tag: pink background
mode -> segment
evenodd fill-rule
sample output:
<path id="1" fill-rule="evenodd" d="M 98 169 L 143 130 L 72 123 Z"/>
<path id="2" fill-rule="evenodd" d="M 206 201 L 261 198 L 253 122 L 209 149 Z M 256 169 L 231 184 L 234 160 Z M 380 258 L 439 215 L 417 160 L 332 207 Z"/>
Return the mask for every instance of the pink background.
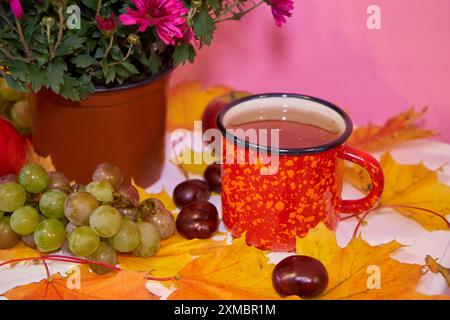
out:
<path id="1" fill-rule="evenodd" d="M 442 133 L 438 140 L 450 142 L 450 0 L 443 0 L 296 0 L 296 8 L 293 16 L 283 28 L 276 28 L 269 9 L 265 4 L 239 22 L 224 22 L 218 29 L 212 47 L 202 49 L 195 63 L 178 68 L 173 79 L 174 83 L 185 80 L 202 80 L 206 85 L 223 84 L 255 93 L 277 91 L 304 93 L 332 101 L 349 111 L 355 123 L 363 124 L 369 121 L 379 123 L 391 116 L 412 106 L 421 107 L 426 105 L 430 107 L 425 122 L 426 127 L 438 130 Z M 371 3 L 381 7 L 382 30 L 368 30 L 366 23 L 368 15 L 365 11 Z"/>

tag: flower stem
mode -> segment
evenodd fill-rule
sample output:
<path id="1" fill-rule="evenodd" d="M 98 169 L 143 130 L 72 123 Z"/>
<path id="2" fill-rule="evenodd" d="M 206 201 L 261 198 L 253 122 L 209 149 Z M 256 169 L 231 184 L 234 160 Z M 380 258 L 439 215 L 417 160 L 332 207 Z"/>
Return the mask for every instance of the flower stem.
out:
<path id="1" fill-rule="evenodd" d="M 62 42 L 63 38 L 64 24 L 64 16 L 63 7 L 59 7 L 58 9 L 59 23 L 59 27 L 57 39 L 55 45 L 51 51 L 51 56 L 53 59 L 55 55 L 57 50 L 60 46 Z"/>
<path id="2" fill-rule="evenodd" d="M 105 51 L 104 55 L 102 59 L 102 62 L 106 59 L 109 54 L 109 53 L 111 50 L 114 43 L 114 36 L 113 34 L 110 38 L 110 40 L 108 46 Z"/>
<path id="3" fill-rule="evenodd" d="M 102 5 L 102 0 L 99 0 L 98 3 L 96 14 L 97 15 L 99 15 Z"/>
<path id="4" fill-rule="evenodd" d="M 233 13 L 232 11 L 233 15 L 231 17 L 223 18 L 221 20 L 220 16 L 216 18 L 215 22 L 218 23 L 231 20 L 238 20 L 243 16 L 252 11 L 264 3 L 264 1 L 260 1 L 252 6 L 248 9 L 240 12 L 238 13 Z M 224 14 L 231 12 L 232 9 L 232 7 L 230 7 L 230 9 Z"/>
<path id="5" fill-rule="evenodd" d="M 112 66 L 120 64 L 126 61 L 130 56 L 133 52 L 133 45 L 129 45 L 131 46 L 129 47 L 127 53 L 124 58 L 119 61 L 114 62 L 108 65 L 111 66 Z"/>
<path id="6" fill-rule="evenodd" d="M 31 53 L 28 45 L 25 39 L 23 31 L 22 26 L 18 19 L 16 18 L 15 20 L 18 33 L 20 40 L 23 46 L 26 57 L 28 59 L 31 57 Z"/>

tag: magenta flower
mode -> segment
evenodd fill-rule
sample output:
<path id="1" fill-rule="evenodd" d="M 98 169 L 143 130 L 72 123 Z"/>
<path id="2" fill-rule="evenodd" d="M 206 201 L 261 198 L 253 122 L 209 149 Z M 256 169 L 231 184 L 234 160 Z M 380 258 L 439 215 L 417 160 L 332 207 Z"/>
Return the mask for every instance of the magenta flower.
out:
<path id="1" fill-rule="evenodd" d="M 194 39 L 195 35 L 193 29 L 185 23 L 185 24 L 180 27 L 182 28 L 180 28 L 183 34 L 183 40 L 187 43 L 189 43 Z"/>
<path id="2" fill-rule="evenodd" d="M 22 18 L 24 14 L 21 2 L 20 0 L 9 0 L 9 4 L 12 11 L 14 15 L 17 19 L 22 19 Z"/>
<path id="3" fill-rule="evenodd" d="M 184 16 L 188 13 L 188 9 L 184 5 L 183 1 L 179 0 L 131 0 L 131 1 L 137 10 L 126 8 L 126 13 L 119 16 L 120 22 L 124 25 L 139 25 L 138 31 L 143 32 L 150 26 L 154 26 L 158 37 L 166 44 L 175 44 L 175 39 L 179 39 L 183 38 L 183 26 L 185 23 L 186 18 Z"/>
<path id="4" fill-rule="evenodd" d="M 118 20 L 117 22 L 114 13 L 112 13 L 109 17 L 103 18 L 102 18 L 98 15 L 96 16 L 97 24 L 98 29 L 105 35 L 110 36 L 114 34 L 116 30 L 118 25 Z"/>
<path id="5" fill-rule="evenodd" d="M 275 22 L 278 27 L 282 27 L 282 25 L 286 23 L 286 21 L 285 17 L 290 17 L 292 16 L 292 12 L 290 11 L 294 10 L 294 4 L 293 0 L 268 0 L 268 3 L 271 7 L 272 13 L 275 20 Z"/>

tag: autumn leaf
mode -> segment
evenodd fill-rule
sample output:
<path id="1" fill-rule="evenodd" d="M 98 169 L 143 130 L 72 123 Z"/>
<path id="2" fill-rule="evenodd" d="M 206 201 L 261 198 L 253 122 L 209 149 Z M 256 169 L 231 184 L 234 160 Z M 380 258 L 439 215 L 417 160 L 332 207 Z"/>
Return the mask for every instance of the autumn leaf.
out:
<path id="1" fill-rule="evenodd" d="M 423 163 L 412 165 L 402 165 L 397 163 L 392 157 L 390 153 L 386 153 L 381 158 L 380 163 L 385 176 L 385 187 L 382 195 L 380 207 L 387 207 L 392 208 L 404 215 L 413 219 L 429 231 L 436 230 L 446 230 L 450 229 L 449 224 L 445 217 L 446 215 L 450 215 L 450 187 L 440 182 L 438 178 L 438 171 L 428 170 Z M 370 190 L 371 184 L 370 179 L 365 171 L 361 167 L 354 166 L 347 169 L 346 177 L 355 187 L 364 192 Z"/>
<path id="2" fill-rule="evenodd" d="M 146 289 L 145 285 L 147 281 L 145 272 L 127 271 L 111 272 L 101 276 L 89 271 L 86 266 L 80 266 L 80 289 L 70 289 L 67 284 L 67 279 L 58 274 L 51 277 L 50 280 L 45 279 L 38 282 L 20 286 L 13 289 L 2 295 L 11 300 L 95 300 L 99 299 L 118 300 L 132 300 L 136 299 L 147 300 L 154 300 L 159 299 Z"/>
<path id="3" fill-rule="evenodd" d="M 438 263 L 437 260 L 428 255 L 425 258 L 426 267 L 427 267 L 429 271 L 440 274 L 443 276 L 449 288 L 450 288 L 450 268 L 447 268 Z"/>
<path id="4" fill-rule="evenodd" d="M 17 245 L 12 248 L 0 250 L 0 261 L 7 261 L 17 259 L 22 259 L 35 257 L 39 257 L 40 253 L 36 250 L 26 246 L 21 242 L 20 241 Z"/>
<path id="5" fill-rule="evenodd" d="M 167 239 L 162 241 L 160 250 L 158 252 L 155 256 L 147 258 L 141 258 L 129 255 L 119 255 L 118 260 L 121 268 L 126 270 L 149 271 L 152 277 L 158 278 L 171 277 L 175 276 L 189 263 L 193 261 L 194 256 L 203 254 L 222 246 L 226 245 L 224 241 L 215 241 L 211 239 L 201 240 L 203 239 L 196 239 L 188 240 L 177 234 Z"/>
<path id="6" fill-rule="evenodd" d="M 264 251 L 246 245 L 245 236 L 235 240 L 231 246 L 219 247 L 209 253 L 203 255 L 188 264 L 179 274 L 179 278 L 177 282 L 177 290 L 168 297 L 173 300 L 184 299 L 215 300 L 218 299 L 228 300 L 241 299 L 250 299 L 254 300 L 267 299 L 280 299 L 280 297 L 274 289 L 271 282 L 271 275 L 274 265 L 268 263 L 268 259 L 265 255 Z"/>
<path id="7" fill-rule="evenodd" d="M 150 198 L 155 198 L 161 201 L 164 205 L 167 210 L 172 211 L 176 209 L 176 205 L 174 204 L 173 200 L 170 196 L 166 191 L 164 188 L 161 192 L 160 192 L 156 194 L 152 194 L 148 193 L 142 188 L 137 185 L 136 185 L 133 180 L 132 183 L 136 188 L 139 194 L 140 203 L 141 202 Z"/>
<path id="8" fill-rule="evenodd" d="M 43 157 L 37 154 L 32 145 L 28 141 L 28 150 L 26 156 L 26 163 L 35 163 L 40 165 L 45 168 L 48 172 L 50 171 L 54 171 L 56 170 L 52 162 L 51 156 Z"/>
<path id="9" fill-rule="evenodd" d="M 231 88 L 219 85 L 204 88 L 200 81 L 188 81 L 176 85 L 170 89 L 168 101 L 168 111 L 167 130 L 172 131 L 181 128 L 192 130 L 193 129 L 194 121 L 197 121 L 201 119 L 204 110 L 210 101 L 215 98 L 231 91 Z"/>
<path id="10" fill-rule="evenodd" d="M 203 152 L 197 152 L 189 148 L 185 148 L 178 156 L 176 160 L 172 158 L 172 162 L 180 167 L 183 172 L 183 174 L 189 176 L 189 174 L 203 176 L 207 166 L 215 161 L 214 157 L 207 151 Z M 205 160 L 210 159 L 209 164 Z"/>
<path id="11" fill-rule="evenodd" d="M 306 237 L 297 239 L 297 254 L 310 256 L 322 261 L 329 273 L 329 283 L 327 289 L 317 298 L 322 300 L 339 299 L 349 299 L 353 300 L 366 299 L 449 299 L 450 297 L 442 296 L 426 296 L 415 291 L 418 282 L 422 275 L 422 266 L 414 264 L 404 264 L 390 258 L 391 254 L 403 246 L 398 243 L 394 242 L 376 246 L 371 246 L 360 238 L 354 239 L 344 248 L 340 248 L 337 243 L 335 233 L 331 231 L 321 223 L 314 229 L 310 231 Z M 374 277 L 378 271 L 380 276 L 379 289 L 376 288 L 377 282 Z M 368 288 L 373 285 L 372 289 Z"/>
<path id="12" fill-rule="evenodd" d="M 412 108 L 388 120 L 383 126 L 379 126 L 371 124 L 365 127 L 360 127 L 355 130 L 348 141 L 348 144 L 365 151 L 370 152 L 385 150 L 393 146 L 403 142 L 419 139 L 429 138 L 437 135 L 436 131 L 422 129 L 418 123 L 418 121 L 422 119 L 428 108 L 424 108 L 418 112 L 417 112 Z"/>

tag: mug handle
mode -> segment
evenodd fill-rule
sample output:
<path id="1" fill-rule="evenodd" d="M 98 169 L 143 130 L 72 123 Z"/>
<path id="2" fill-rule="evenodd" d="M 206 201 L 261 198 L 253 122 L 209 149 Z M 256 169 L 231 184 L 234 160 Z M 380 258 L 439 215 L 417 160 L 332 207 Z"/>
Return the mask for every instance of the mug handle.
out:
<path id="1" fill-rule="evenodd" d="M 341 200 L 338 202 L 337 209 L 340 213 L 351 213 L 355 214 L 367 212 L 377 204 L 383 192 L 384 186 L 384 174 L 378 161 L 373 156 L 349 146 L 345 145 L 342 148 L 341 152 L 338 156 L 343 159 L 354 163 L 364 168 L 370 175 L 372 182 L 371 191 L 365 198 L 354 200 Z"/>

